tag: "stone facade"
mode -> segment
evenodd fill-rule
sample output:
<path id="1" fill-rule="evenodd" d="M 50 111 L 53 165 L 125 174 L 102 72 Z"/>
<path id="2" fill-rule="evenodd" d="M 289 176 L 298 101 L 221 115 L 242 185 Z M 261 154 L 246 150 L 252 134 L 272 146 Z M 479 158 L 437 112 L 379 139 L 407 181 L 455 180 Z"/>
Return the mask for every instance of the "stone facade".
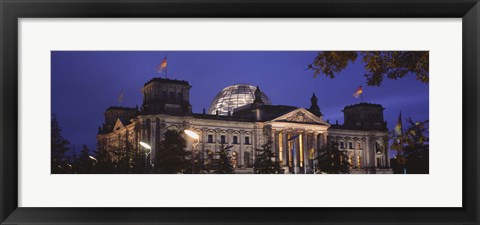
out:
<path id="1" fill-rule="evenodd" d="M 280 162 L 286 173 L 313 173 L 313 161 L 310 153 L 316 154 L 329 141 L 337 142 L 342 150 L 348 151 L 352 167 L 352 173 L 391 173 L 387 148 L 387 133 L 386 124 L 383 120 L 383 108 L 379 105 L 362 103 L 344 108 L 347 123 L 343 125 L 331 124 L 324 121 L 315 94 L 311 99 L 312 106 L 308 109 L 281 105 L 265 105 L 260 97 L 263 95 L 258 87 L 255 92 L 255 98 L 252 102 L 228 115 L 217 115 L 192 113 L 189 101 L 189 91 L 191 87 L 188 82 L 161 78 L 155 78 L 145 84 L 142 90 L 144 97 L 141 109 L 133 108 L 110 107 L 105 113 L 105 122 L 99 130 L 97 139 L 107 152 L 113 152 L 119 149 L 125 149 L 129 151 L 142 151 L 139 142 L 143 141 L 152 146 L 151 157 L 152 160 L 166 130 L 173 129 L 179 131 L 188 129 L 197 133 L 200 137 L 196 150 L 205 155 L 208 161 L 218 147 L 218 142 L 234 146 L 230 152 L 236 173 L 252 173 L 256 150 L 262 147 L 268 140 L 272 140 L 272 147 L 276 154 L 276 160 Z M 185 135 L 187 142 L 187 150 L 192 150 L 193 140 Z M 293 135 L 300 135 L 295 140 L 288 141 Z M 294 155 L 293 146 L 297 149 Z"/>

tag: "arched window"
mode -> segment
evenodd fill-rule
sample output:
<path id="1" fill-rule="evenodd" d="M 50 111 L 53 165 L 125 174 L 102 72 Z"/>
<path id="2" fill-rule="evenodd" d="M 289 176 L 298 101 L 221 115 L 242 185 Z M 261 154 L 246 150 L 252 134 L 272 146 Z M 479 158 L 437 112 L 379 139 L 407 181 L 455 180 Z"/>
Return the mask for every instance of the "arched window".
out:
<path id="1" fill-rule="evenodd" d="M 220 136 L 220 143 L 222 144 L 226 144 L 226 136 L 227 135 L 223 134 Z"/>
<path id="2" fill-rule="evenodd" d="M 250 143 L 250 136 L 245 136 L 244 139 L 244 144 L 249 145 Z"/>

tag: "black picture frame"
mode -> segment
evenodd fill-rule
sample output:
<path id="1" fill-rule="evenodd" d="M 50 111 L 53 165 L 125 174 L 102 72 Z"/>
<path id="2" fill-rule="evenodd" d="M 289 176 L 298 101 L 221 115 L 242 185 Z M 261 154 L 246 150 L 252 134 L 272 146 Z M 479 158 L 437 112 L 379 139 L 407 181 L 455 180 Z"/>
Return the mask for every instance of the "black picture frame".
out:
<path id="1" fill-rule="evenodd" d="M 0 216 L 1 224 L 171 224 L 341 224 L 479 224 L 479 133 L 479 103 L 480 5 L 478 0 L 286 0 L 243 0 L 145 0 L 141 1 L 129 0 L 110 1 L 74 0 L 0 0 L 1 25 L 0 80 Z M 309 18 L 313 17 L 408 18 L 462 18 L 463 52 L 462 76 L 463 88 L 463 142 L 462 146 L 463 150 L 463 207 L 459 208 L 28 208 L 18 207 L 18 157 L 17 153 L 18 143 L 18 18 L 75 18 L 77 17 L 95 18 L 150 17 L 211 17 L 215 18 L 238 17 L 289 17 L 298 17 Z"/>

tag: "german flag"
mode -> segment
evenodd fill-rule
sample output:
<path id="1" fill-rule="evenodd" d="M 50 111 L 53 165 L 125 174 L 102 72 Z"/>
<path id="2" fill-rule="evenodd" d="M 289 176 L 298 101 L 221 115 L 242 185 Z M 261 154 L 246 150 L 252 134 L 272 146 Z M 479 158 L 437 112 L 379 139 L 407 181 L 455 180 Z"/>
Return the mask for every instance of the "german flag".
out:
<path id="1" fill-rule="evenodd" d="M 165 57 L 161 64 L 158 66 L 157 71 L 160 73 L 166 70 L 167 68 L 167 57 Z"/>
<path id="2" fill-rule="evenodd" d="M 402 121 L 401 112 L 400 112 L 397 123 L 395 127 L 395 131 L 397 135 L 401 135 L 402 133 Z"/>
<path id="3" fill-rule="evenodd" d="M 363 92 L 362 86 L 361 86 L 354 92 L 353 96 L 356 98 L 357 98 L 361 96 Z"/>

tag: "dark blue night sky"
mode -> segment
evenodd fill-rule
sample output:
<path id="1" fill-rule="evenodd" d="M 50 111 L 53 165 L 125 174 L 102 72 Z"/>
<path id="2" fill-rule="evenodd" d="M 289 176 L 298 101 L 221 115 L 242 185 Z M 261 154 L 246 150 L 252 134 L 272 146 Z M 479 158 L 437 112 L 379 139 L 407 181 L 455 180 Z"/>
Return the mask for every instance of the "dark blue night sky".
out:
<path id="1" fill-rule="evenodd" d="M 260 86 L 261 90 L 266 93 L 274 105 L 289 105 L 308 108 L 310 104 L 310 98 L 314 92 L 318 98 L 318 102 L 325 119 L 334 124 L 336 120 L 343 124 L 342 107 L 360 102 L 361 98 L 357 99 L 352 96 L 356 89 L 363 84 L 364 102 L 381 104 L 386 108 L 384 113 L 390 130 L 394 129 L 400 110 L 404 119 L 410 117 L 416 121 L 429 119 L 429 86 L 416 80 L 413 74 L 398 80 L 385 80 L 380 87 L 366 87 L 363 64 L 359 61 L 351 65 L 333 80 L 322 75 L 314 79 L 312 71 L 306 70 L 308 64 L 312 62 L 317 52 L 293 51 L 174 51 L 110 51 L 106 52 L 92 51 L 53 51 L 52 55 L 52 113 L 56 114 L 62 129 L 62 135 L 74 145 L 76 150 L 80 150 L 82 143 L 95 150 L 97 129 L 103 122 L 103 112 L 110 106 L 126 106 L 130 107 L 141 106 L 142 102 L 141 88 L 150 78 L 166 75 L 157 73 L 156 68 L 168 53 L 168 77 L 187 81 L 193 86 L 190 93 L 190 101 L 194 112 L 201 113 L 203 108 L 207 109 L 217 93 L 225 87 L 237 83 L 247 83 Z M 117 98 L 124 89 L 123 103 L 119 103 Z"/>

